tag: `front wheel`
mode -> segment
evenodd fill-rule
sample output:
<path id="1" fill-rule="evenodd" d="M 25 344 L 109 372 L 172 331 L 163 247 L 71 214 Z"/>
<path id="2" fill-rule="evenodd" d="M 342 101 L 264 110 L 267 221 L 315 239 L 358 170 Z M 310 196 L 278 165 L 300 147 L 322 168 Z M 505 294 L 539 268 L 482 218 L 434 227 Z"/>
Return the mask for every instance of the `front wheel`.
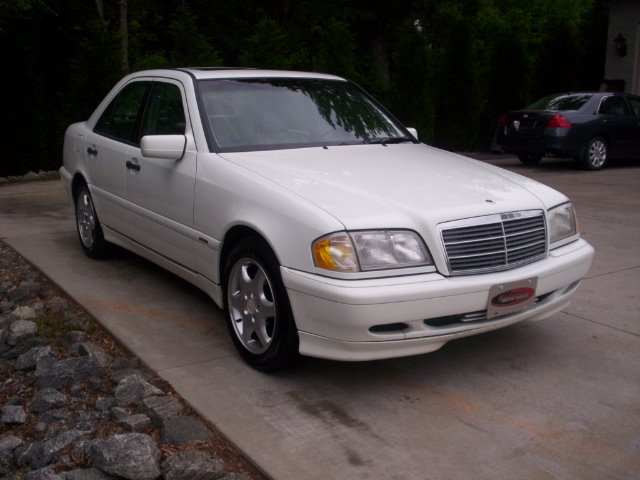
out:
<path id="1" fill-rule="evenodd" d="M 541 154 L 533 154 L 529 153 L 527 154 L 519 154 L 518 157 L 519 159 L 524 165 L 531 166 L 538 164 L 541 160 L 543 155 Z"/>
<path id="2" fill-rule="evenodd" d="M 78 188 L 75 204 L 77 233 L 83 249 L 86 255 L 92 258 L 103 258 L 108 252 L 108 245 L 104 238 L 101 226 L 96 213 L 90 192 L 86 184 L 84 184 Z"/>
<path id="3" fill-rule="evenodd" d="M 262 371 L 272 371 L 284 368 L 294 363 L 298 357 L 298 336 L 287 294 L 279 272 L 279 265 L 275 256 L 265 242 L 255 239 L 241 241 L 232 251 L 225 265 L 225 302 L 228 327 L 236 348 L 245 361 L 253 367 Z"/>
<path id="4" fill-rule="evenodd" d="M 608 146 L 605 140 L 600 137 L 593 137 L 587 144 L 583 153 L 582 159 L 582 163 L 585 168 L 593 171 L 603 169 L 608 160 Z"/>

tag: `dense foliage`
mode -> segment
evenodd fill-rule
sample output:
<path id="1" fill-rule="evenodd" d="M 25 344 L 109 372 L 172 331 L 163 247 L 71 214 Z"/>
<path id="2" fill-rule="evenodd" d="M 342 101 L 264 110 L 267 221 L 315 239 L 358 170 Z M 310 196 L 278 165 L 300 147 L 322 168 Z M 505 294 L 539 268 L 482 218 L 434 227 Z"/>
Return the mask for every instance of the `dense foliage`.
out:
<path id="1" fill-rule="evenodd" d="M 607 14 L 604 0 L 409 0 L 400 3 L 381 0 L 236 0 L 0 0 L 0 32 L 6 101 L 2 121 L 3 143 L 8 149 L 0 167 L 0 175 L 19 174 L 31 170 L 56 168 L 60 165 L 62 136 L 68 123 L 86 119 L 106 92 L 125 72 L 160 66 L 243 66 L 310 70 L 334 73 L 348 77 L 373 93 L 407 125 L 417 127 L 423 141 L 449 149 L 489 149 L 498 115 L 509 109 L 523 106 L 541 95 L 564 90 L 597 89 L 602 79 L 606 41 Z"/>

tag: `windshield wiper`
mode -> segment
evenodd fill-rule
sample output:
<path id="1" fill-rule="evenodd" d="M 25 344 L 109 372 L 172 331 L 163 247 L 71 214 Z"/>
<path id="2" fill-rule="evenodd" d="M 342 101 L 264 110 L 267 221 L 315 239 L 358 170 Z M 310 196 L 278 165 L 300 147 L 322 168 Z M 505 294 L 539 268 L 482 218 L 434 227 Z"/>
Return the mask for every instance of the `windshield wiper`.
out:
<path id="1" fill-rule="evenodd" d="M 389 144 L 394 144 L 406 142 L 412 142 L 413 140 L 405 135 L 400 137 L 390 137 L 368 138 L 364 138 L 364 143 L 373 144 L 380 144 L 384 145 Z"/>

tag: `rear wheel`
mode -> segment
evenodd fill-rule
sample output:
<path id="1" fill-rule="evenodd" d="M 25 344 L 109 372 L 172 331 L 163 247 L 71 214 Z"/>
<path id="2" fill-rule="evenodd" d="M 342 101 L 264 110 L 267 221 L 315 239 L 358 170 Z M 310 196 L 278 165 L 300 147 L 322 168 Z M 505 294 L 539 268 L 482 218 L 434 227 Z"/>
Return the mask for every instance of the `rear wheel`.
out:
<path id="1" fill-rule="evenodd" d="M 585 168 L 593 171 L 603 169 L 607 162 L 609 154 L 608 151 L 608 146 L 605 140 L 600 137 L 593 137 L 587 144 L 583 153 L 582 159 L 582 163 Z"/>
<path id="2" fill-rule="evenodd" d="M 108 245 L 104 238 L 101 226 L 97 216 L 95 210 L 91 195 L 86 184 L 82 184 L 78 189 L 75 203 L 77 232 L 83 249 L 86 255 L 92 258 L 100 258 L 105 256 L 108 251 Z"/>
<path id="3" fill-rule="evenodd" d="M 253 367 L 262 371 L 273 371 L 292 365 L 298 358 L 298 336 L 287 294 L 279 272 L 279 265 L 274 254 L 264 242 L 257 239 L 247 239 L 240 242 L 231 252 L 225 266 L 225 302 L 228 327 L 236 348 L 245 361 Z"/>
<path id="4" fill-rule="evenodd" d="M 531 166 L 538 164 L 541 160 L 543 156 L 542 154 L 534 154 L 528 153 L 526 154 L 519 154 L 518 157 L 519 159 L 524 165 Z"/>

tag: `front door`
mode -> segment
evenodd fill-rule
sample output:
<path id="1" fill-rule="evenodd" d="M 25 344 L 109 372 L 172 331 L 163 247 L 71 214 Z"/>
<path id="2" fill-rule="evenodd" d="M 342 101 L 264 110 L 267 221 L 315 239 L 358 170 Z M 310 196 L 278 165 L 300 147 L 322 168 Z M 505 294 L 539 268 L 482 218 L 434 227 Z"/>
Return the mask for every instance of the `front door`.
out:
<path id="1" fill-rule="evenodd" d="M 196 165 L 196 150 L 188 114 L 183 85 L 177 81 L 155 79 L 151 88 L 140 126 L 139 139 L 147 135 L 185 135 L 187 140 L 184 156 L 178 160 L 172 160 L 144 157 L 141 152 L 139 140 L 129 151 L 126 157 L 125 196 L 129 204 L 129 213 L 133 239 L 138 241 L 155 252 L 190 270 L 195 270 L 195 263 L 193 257 L 193 206 Z"/>

